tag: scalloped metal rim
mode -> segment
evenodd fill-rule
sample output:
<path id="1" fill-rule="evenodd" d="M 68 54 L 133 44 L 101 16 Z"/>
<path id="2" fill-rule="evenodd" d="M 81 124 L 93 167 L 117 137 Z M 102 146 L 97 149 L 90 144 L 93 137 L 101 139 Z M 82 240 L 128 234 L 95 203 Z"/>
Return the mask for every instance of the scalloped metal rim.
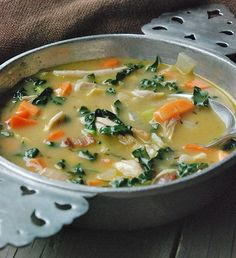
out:
<path id="1" fill-rule="evenodd" d="M 197 182 L 201 182 L 222 172 L 219 170 L 221 169 L 215 170 L 217 168 L 222 168 L 224 164 L 224 169 L 228 168 L 235 163 L 236 150 L 227 157 L 227 158 L 196 174 L 191 175 L 185 178 L 178 179 L 172 182 L 167 183 L 163 185 L 155 185 L 135 187 L 114 188 L 104 187 L 105 188 L 77 185 L 71 183 L 59 181 L 60 180 L 47 179 L 46 177 L 40 176 L 20 167 L 0 156 L 0 163 L 5 167 L 9 169 L 14 172 L 14 176 L 22 176 L 26 179 L 43 184 L 45 184 L 56 188 L 60 188 L 65 190 L 91 193 L 98 194 L 96 193 L 104 194 L 108 193 L 112 194 L 129 193 L 146 192 L 152 190 L 156 190 L 160 192 L 167 192 L 171 191 L 196 184 Z M 137 34 L 105 34 L 100 35 L 81 37 L 60 41 L 45 45 L 20 54 L 12 58 L 0 65 L 0 71 L 10 64 L 19 59 L 32 53 L 51 47 L 67 43 L 70 43 L 78 41 L 102 39 L 110 39 L 118 37 L 127 37 L 141 39 L 145 38 L 147 39 L 164 42 L 175 45 L 181 46 L 199 52 L 209 55 L 215 58 L 222 59 L 219 61 L 228 63 L 228 65 L 235 66 L 233 62 L 232 62 L 224 56 L 221 56 L 202 49 L 200 49 L 194 46 L 190 46 L 182 42 L 178 42 L 178 40 L 160 39 L 155 38 L 155 37 Z"/>

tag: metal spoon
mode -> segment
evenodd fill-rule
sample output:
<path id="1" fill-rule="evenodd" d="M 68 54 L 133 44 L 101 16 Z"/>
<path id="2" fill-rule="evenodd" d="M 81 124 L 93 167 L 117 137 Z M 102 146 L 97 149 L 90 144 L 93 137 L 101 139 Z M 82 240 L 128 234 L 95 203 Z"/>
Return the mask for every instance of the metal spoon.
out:
<path id="1" fill-rule="evenodd" d="M 227 106 L 220 102 L 213 99 L 209 99 L 209 104 L 210 106 L 213 110 L 222 120 L 225 124 L 226 128 L 226 130 L 225 134 L 220 137 L 209 143 L 206 147 L 213 147 L 217 145 L 221 144 L 232 138 L 236 138 L 236 118 L 234 114 L 231 109 L 230 110 Z M 175 97 L 180 97 L 185 98 L 192 99 L 192 95 L 188 94 L 172 94 L 168 96 Z"/>

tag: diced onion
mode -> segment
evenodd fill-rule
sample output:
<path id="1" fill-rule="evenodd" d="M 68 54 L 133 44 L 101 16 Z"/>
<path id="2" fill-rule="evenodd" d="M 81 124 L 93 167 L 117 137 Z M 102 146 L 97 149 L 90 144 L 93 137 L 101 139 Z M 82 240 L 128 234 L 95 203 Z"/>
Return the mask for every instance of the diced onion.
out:
<path id="1" fill-rule="evenodd" d="M 176 68 L 182 72 L 182 73 L 187 74 L 191 73 L 195 67 L 197 63 L 194 59 L 190 57 L 186 54 L 182 52 L 180 53 L 179 53 L 176 64 Z"/>

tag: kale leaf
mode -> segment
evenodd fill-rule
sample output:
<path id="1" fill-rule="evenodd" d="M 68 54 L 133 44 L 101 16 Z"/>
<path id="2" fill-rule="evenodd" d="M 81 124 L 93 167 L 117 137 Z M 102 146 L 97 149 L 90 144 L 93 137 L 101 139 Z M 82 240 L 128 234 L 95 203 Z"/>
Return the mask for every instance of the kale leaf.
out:
<path id="1" fill-rule="evenodd" d="M 81 107 L 80 111 L 80 115 L 82 113 L 85 119 L 85 128 L 91 133 L 95 133 L 97 129 L 96 126 L 96 121 L 97 117 L 100 117 L 107 118 L 115 123 L 115 125 L 113 126 L 105 126 L 100 128 L 99 132 L 102 134 L 108 135 L 127 134 L 132 134 L 132 130 L 131 132 L 132 127 L 131 126 L 127 126 L 113 113 L 107 110 L 103 109 L 97 109 L 93 112 L 89 112 L 89 110 L 85 107 Z"/>
<path id="2" fill-rule="evenodd" d="M 108 79 L 103 82 L 106 84 L 117 85 L 120 81 L 124 80 L 124 79 L 135 71 L 144 67 L 143 66 L 142 64 L 127 64 L 127 68 L 122 69 L 121 71 L 116 74 L 116 78 L 114 79 Z"/>
<path id="3" fill-rule="evenodd" d="M 155 75 L 151 78 L 153 79 L 142 79 L 139 84 L 139 87 L 144 90 L 152 90 L 156 92 L 157 91 L 163 89 L 167 89 L 171 91 L 179 91 L 179 88 L 176 82 L 169 81 L 165 81 L 165 80 L 163 75 Z"/>
<path id="4" fill-rule="evenodd" d="M 142 147 L 144 148 L 140 148 L 133 151 L 132 154 L 135 158 L 137 158 L 143 170 L 143 173 L 139 175 L 139 178 L 143 181 L 150 180 L 153 178 L 154 174 L 154 159 L 150 159 L 150 158 L 146 150 L 146 148 Z"/>
<path id="5" fill-rule="evenodd" d="M 40 79 L 34 76 L 30 76 L 32 77 L 28 77 L 24 78 L 24 82 L 27 83 L 33 83 L 33 85 L 37 86 L 45 84 L 47 81 L 45 80 Z"/>
<path id="6" fill-rule="evenodd" d="M 95 161 L 97 159 L 97 155 L 99 154 L 95 153 L 93 154 L 91 153 L 87 150 L 80 150 L 79 153 L 79 157 L 92 161 Z"/>
<path id="7" fill-rule="evenodd" d="M 23 88 L 18 89 L 13 95 L 13 102 L 17 102 L 18 100 L 22 100 L 23 95 L 24 96 L 27 96 L 27 90 L 26 89 L 22 87 Z"/>
<path id="8" fill-rule="evenodd" d="M 209 93 L 206 91 L 201 90 L 201 88 L 195 86 L 194 88 L 193 95 L 192 100 L 193 98 L 194 105 L 198 106 L 207 107 L 209 106 Z"/>
<path id="9" fill-rule="evenodd" d="M 45 88 L 32 102 L 32 104 L 37 105 L 43 105 L 47 104 L 47 103 L 51 98 L 52 92 L 53 94 L 53 89 L 49 87 Z"/>
<path id="10" fill-rule="evenodd" d="M 111 87 L 110 87 L 106 89 L 106 94 L 111 95 L 115 95 L 116 93 L 116 92 L 115 88 Z"/>
<path id="11" fill-rule="evenodd" d="M 192 174 L 209 166 L 208 165 L 207 163 L 195 163 L 187 164 L 183 162 L 179 163 L 178 164 L 178 176 L 180 177 L 184 177 Z"/>
<path id="12" fill-rule="evenodd" d="M 146 67 L 146 71 L 155 72 L 156 72 L 161 61 L 160 62 L 160 57 L 158 56 L 156 56 L 156 59 L 154 63 L 149 66 Z"/>
<path id="13" fill-rule="evenodd" d="M 66 99 L 63 97 L 54 96 L 53 98 L 52 96 L 52 102 L 57 105 L 63 105 Z"/>
<path id="14" fill-rule="evenodd" d="M 34 158 L 40 153 L 39 149 L 35 148 L 31 148 L 31 149 L 26 150 L 24 154 L 24 157 L 29 158 Z"/>
<path id="15" fill-rule="evenodd" d="M 65 169 L 66 167 L 66 163 L 65 159 L 62 159 L 58 161 L 55 166 L 57 167 L 55 168 L 61 169 Z"/>
<path id="16" fill-rule="evenodd" d="M 120 100 L 116 100 L 113 105 L 114 105 L 117 116 L 118 115 L 120 114 L 122 107 L 122 102 Z"/>
<path id="17" fill-rule="evenodd" d="M 87 77 L 88 81 L 92 83 L 96 83 L 96 78 L 94 73 L 90 74 L 88 74 Z"/>

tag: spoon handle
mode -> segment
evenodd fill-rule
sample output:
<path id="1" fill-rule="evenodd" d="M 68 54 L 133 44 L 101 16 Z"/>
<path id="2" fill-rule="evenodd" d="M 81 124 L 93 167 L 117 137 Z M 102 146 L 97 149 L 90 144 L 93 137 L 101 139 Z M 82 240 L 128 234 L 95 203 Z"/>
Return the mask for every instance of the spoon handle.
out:
<path id="1" fill-rule="evenodd" d="M 232 138 L 236 138 L 236 130 L 232 130 L 232 131 L 223 136 L 216 139 L 207 145 L 205 146 L 208 147 L 214 147 L 223 143 Z"/>

